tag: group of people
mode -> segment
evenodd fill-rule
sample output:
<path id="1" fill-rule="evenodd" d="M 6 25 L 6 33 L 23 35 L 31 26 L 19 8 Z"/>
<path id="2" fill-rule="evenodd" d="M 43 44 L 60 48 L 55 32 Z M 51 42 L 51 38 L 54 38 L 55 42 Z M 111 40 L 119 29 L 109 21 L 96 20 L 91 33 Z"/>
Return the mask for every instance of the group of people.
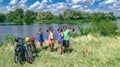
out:
<path id="1" fill-rule="evenodd" d="M 60 26 L 58 29 L 58 36 L 57 40 L 59 45 L 60 55 L 64 54 L 63 53 L 63 51 L 70 53 L 68 52 L 70 52 L 69 45 L 70 36 L 70 32 L 73 32 L 74 30 L 75 29 L 69 30 L 68 31 L 67 26 L 63 26 L 63 30 Z M 51 26 L 48 31 L 47 29 L 48 35 L 48 47 L 50 52 L 52 52 L 54 47 L 54 42 L 55 44 L 54 39 L 53 29 Z M 42 49 L 44 40 L 43 37 L 43 30 L 40 28 L 37 34 L 39 35 L 38 42 L 39 49 Z M 64 45 L 64 50 L 63 48 Z"/>

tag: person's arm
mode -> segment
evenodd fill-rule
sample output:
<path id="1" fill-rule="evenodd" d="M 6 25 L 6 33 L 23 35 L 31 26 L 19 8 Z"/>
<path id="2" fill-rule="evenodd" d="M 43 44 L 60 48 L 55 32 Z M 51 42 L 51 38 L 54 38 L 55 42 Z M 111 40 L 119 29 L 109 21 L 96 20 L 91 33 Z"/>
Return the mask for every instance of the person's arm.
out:
<path id="1" fill-rule="evenodd" d="M 74 32 L 75 29 L 71 29 L 73 30 L 69 30 L 69 32 Z"/>
<path id="2" fill-rule="evenodd" d="M 63 38 L 63 33 L 61 33 L 61 34 Z"/>
<path id="3" fill-rule="evenodd" d="M 42 33 L 38 32 L 37 32 L 38 35 Z"/>

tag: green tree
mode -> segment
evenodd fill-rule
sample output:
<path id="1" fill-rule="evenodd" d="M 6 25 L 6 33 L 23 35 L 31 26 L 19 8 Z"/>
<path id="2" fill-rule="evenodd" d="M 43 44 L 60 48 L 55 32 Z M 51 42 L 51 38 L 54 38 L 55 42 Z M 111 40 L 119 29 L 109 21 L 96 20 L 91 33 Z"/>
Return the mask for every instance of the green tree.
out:
<path id="1" fill-rule="evenodd" d="M 118 26 L 115 24 L 109 21 L 103 20 L 105 21 L 103 21 L 98 25 L 98 29 L 100 33 L 100 34 L 104 35 L 108 35 L 115 34 L 117 29 L 118 29 Z"/>
<path id="2" fill-rule="evenodd" d="M 37 20 L 44 20 L 45 18 L 45 12 L 38 12 L 37 16 Z"/>
<path id="3" fill-rule="evenodd" d="M 5 15 L 1 13 L 0 14 L 0 22 L 4 22 L 5 18 Z"/>
<path id="4" fill-rule="evenodd" d="M 15 10 L 17 16 L 21 18 L 23 18 L 24 14 L 24 12 L 22 8 L 19 8 Z"/>
<path id="5" fill-rule="evenodd" d="M 28 10 L 25 12 L 24 19 L 25 23 L 29 24 L 32 23 L 33 23 L 33 22 L 36 18 L 36 13 L 30 10 Z"/>
<path id="6" fill-rule="evenodd" d="M 11 13 L 6 14 L 6 20 L 4 21 L 9 22 L 13 22 L 14 19 L 17 19 L 16 12 L 14 11 L 9 12 Z"/>
<path id="7" fill-rule="evenodd" d="M 52 20 L 54 16 L 53 15 L 50 11 L 45 11 L 47 12 L 38 12 L 37 16 L 37 20 Z"/>
<path id="8" fill-rule="evenodd" d="M 63 12 L 63 15 L 64 19 L 68 19 L 69 20 L 73 18 L 74 11 L 69 9 L 67 9 L 67 10 Z"/>
<path id="9" fill-rule="evenodd" d="M 53 18 L 53 14 L 49 11 L 45 12 L 45 19 L 47 20 L 51 20 Z"/>

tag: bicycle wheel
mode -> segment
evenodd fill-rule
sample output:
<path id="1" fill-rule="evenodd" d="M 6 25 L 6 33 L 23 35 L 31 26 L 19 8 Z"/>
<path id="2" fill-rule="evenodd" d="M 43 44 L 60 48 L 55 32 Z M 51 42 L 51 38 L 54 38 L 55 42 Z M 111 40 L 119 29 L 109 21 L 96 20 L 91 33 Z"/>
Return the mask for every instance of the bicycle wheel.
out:
<path id="1" fill-rule="evenodd" d="M 23 61 L 22 57 L 22 53 L 20 51 L 18 54 L 18 60 L 21 65 L 22 63 L 22 59 Z"/>
<path id="2" fill-rule="evenodd" d="M 17 63 L 18 61 L 18 57 L 14 51 L 14 62 Z"/>

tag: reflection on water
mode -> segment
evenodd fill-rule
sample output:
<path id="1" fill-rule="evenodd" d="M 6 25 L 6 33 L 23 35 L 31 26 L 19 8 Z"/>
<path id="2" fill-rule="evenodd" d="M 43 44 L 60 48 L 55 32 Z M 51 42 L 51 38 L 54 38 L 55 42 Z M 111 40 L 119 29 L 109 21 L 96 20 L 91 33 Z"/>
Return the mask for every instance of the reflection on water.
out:
<path id="1" fill-rule="evenodd" d="M 75 28 L 75 32 L 73 33 L 80 33 L 79 29 L 78 29 L 77 25 L 62 24 L 61 24 L 35 24 L 31 25 L 11 25 L 13 26 L 8 25 L 4 25 L 0 26 L 0 39 L 2 40 L 3 37 L 8 34 L 13 35 L 15 37 L 22 37 L 23 38 L 27 36 L 29 37 L 30 36 L 34 36 L 37 40 L 38 36 L 36 33 L 38 32 L 39 28 L 42 28 L 43 30 L 45 40 L 47 38 L 47 34 L 46 30 L 50 27 L 53 27 L 54 31 L 54 36 L 56 40 L 57 36 L 57 30 L 59 27 L 63 27 L 63 25 L 69 26 L 68 27 L 69 29 L 74 28 Z"/>

